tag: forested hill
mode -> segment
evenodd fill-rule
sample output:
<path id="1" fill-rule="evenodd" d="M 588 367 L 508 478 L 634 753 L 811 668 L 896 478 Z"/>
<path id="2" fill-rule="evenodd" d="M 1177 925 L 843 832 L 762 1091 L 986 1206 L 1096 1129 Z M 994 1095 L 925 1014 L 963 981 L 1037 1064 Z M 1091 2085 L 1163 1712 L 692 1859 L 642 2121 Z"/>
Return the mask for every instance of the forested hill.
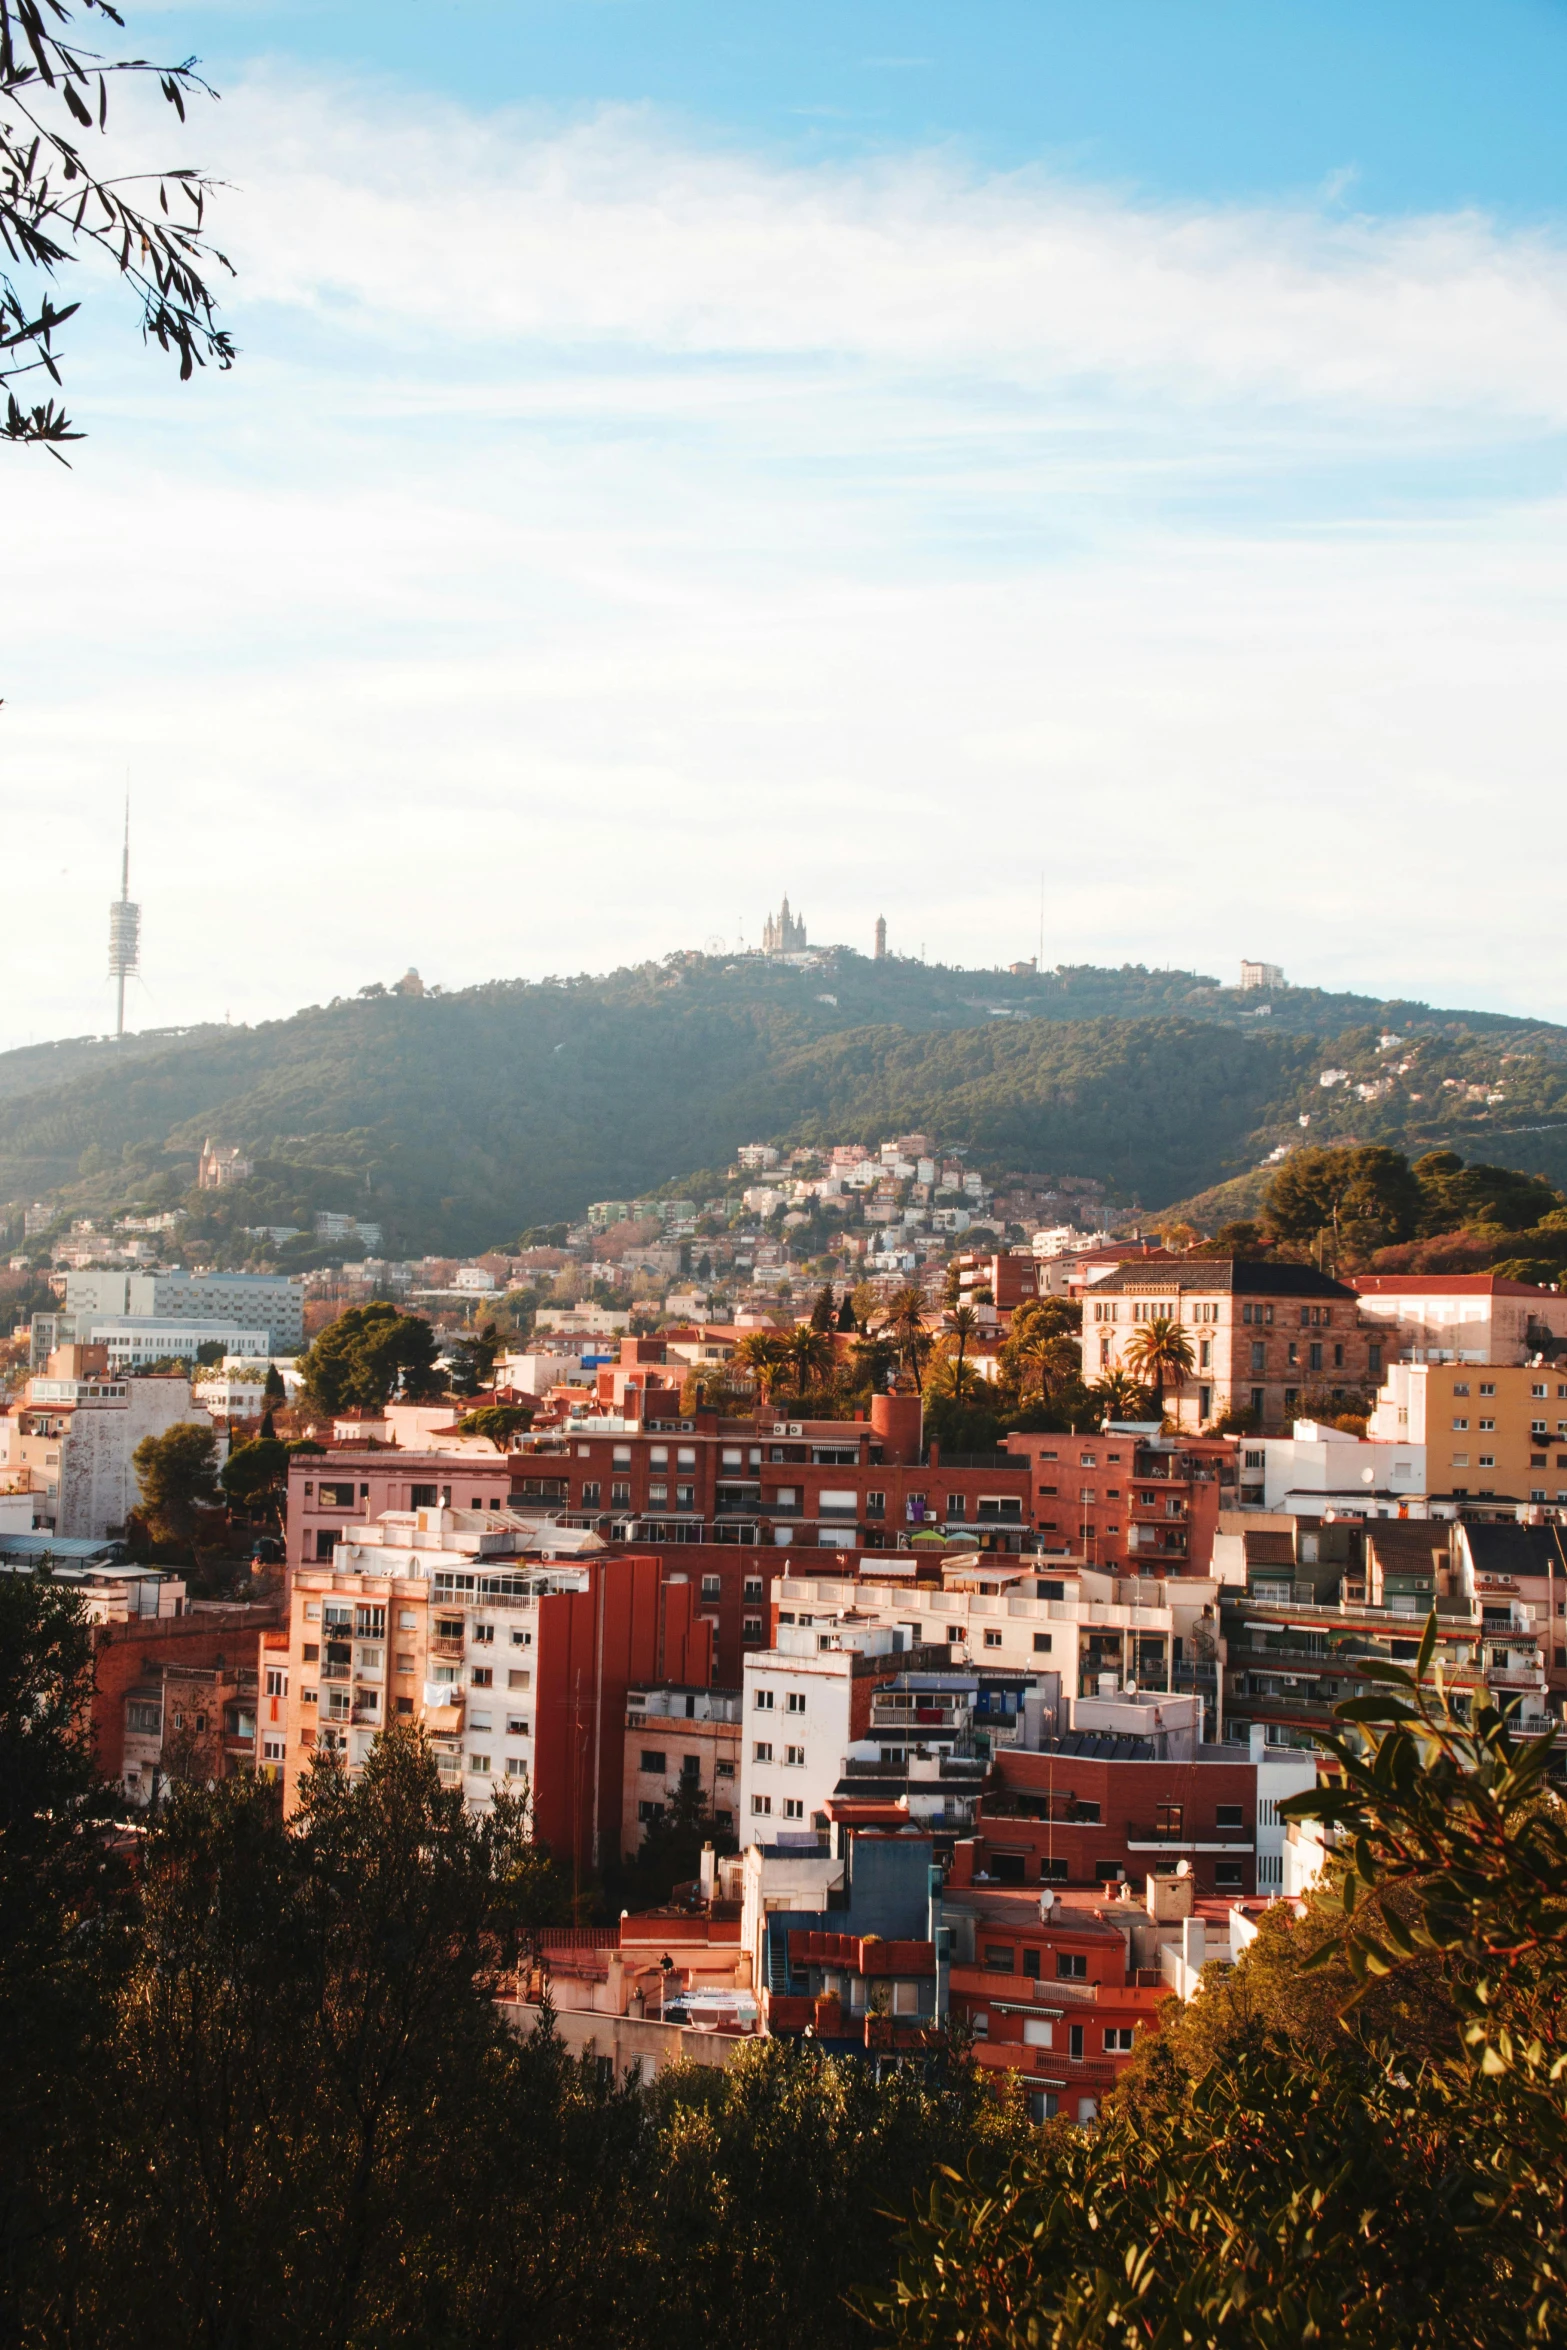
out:
<path id="1" fill-rule="evenodd" d="M 1100 1176 L 1121 1202 L 1150 1209 L 1255 1167 L 1278 1143 L 1358 1138 L 1418 1147 L 1453 1140 L 1471 1156 L 1567 1175 L 1567 1030 L 1546 1024 L 1286 988 L 1261 1017 L 1257 1001 L 1191 973 L 1080 968 L 1043 973 L 968 972 L 835 951 L 811 968 L 689 955 L 603 977 L 503 983 L 416 999 L 373 989 L 276 1023 L 139 1038 L 126 1053 L 95 1039 L 0 1056 L 0 1199 L 96 1208 L 170 1203 L 190 1186 L 203 1136 L 241 1145 L 258 1161 L 255 1181 L 225 1205 L 236 1221 L 292 1223 L 325 1206 L 380 1220 L 392 1248 L 469 1250 L 579 1211 L 594 1197 L 645 1191 L 727 1163 L 744 1139 L 875 1140 L 914 1125 L 970 1146 L 974 1163 L 992 1170 Z"/>

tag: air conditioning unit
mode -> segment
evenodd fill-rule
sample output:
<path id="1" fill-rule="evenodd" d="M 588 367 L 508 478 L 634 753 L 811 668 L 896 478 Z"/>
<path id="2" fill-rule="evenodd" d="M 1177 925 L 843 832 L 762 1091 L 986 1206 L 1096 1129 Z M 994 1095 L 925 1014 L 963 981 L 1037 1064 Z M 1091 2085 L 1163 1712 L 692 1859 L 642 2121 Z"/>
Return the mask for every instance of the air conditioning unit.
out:
<path id="1" fill-rule="evenodd" d="M 787 1423 L 773 1423 L 771 1432 L 773 1436 L 778 1437 L 786 1436 L 790 1432 Z"/>
<path id="2" fill-rule="evenodd" d="M 795 1437 L 802 1436 L 804 1432 L 803 1423 L 788 1423 L 787 1428 L 788 1435 Z"/>

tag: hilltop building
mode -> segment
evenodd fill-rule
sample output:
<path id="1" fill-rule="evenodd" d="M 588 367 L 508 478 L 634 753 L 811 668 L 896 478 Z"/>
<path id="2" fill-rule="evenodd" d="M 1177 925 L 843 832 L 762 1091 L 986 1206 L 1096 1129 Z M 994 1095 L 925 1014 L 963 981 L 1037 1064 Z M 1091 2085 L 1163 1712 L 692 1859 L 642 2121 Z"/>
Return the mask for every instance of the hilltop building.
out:
<path id="1" fill-rule="evenodd" d="M 204 1142 L 198 1165 L 198 1189 L 217 1189 L 246 1182 L 253 1175 L 253 1162 L 244 1156 L 236 1146 L 214 1143 L 210 1137 Z"/>
<path id="2" fill-rule="evenodd" d="M 777 915 L 767 915 L 763 928 L 763 953 L 782 955 L 805 952 L 808 944 L 804 918 L 792 916 L 786 893 Z"/>

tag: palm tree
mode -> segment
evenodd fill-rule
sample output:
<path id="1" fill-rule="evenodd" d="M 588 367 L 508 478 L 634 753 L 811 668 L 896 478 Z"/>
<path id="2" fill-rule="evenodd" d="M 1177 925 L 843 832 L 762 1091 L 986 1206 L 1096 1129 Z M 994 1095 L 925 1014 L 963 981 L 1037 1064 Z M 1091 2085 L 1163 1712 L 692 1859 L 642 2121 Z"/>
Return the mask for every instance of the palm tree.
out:
<path id="1" fill-rule="evenodd" d="M 829 1374 L 835 1361 L 835 1348 L 829 1331 L 808 1324 L 799 1326 L 784 1339 L 782 1353 L 792 1373 L 797 1395 L 803 1396 L 808 1388 Z"/>
<path id="2" fill-rule="evenodd" d="M 933 1343 L 930 1333 L 926 1327 L 924 1300 L 919 1290 L 907 1285 L 894 1294 L 877 1334 L 892 1342 L 903 1368 L 918 1385 Z"/>
<path id="3" fill-rule="evenodd" d="M 743 1364 L 754 1373 L 760 1400 L 770 1401 L 785 1360 L 784 1341 L 775 1330 L 755 1330 L 746 1332 L 737 1342 L 732 1359 Z"/>
<path id="4" fill-rule="evenodd" d="M 1017 1369 L 1020 1395 L 1025 1398 L 1036 1391 L 1042 1403 L 1047 1403 L 1067 1385 L 1081 1375 L 1080 1350 L 1077 1343 L 1061 1334 L 1042 1329 L 1028 1329 L 1012 1350 L 1012 1360 Z"/>
<path id="5" fill-rule="evenodd" d="M 1146 1415 L 1148 1403 L 1148 1392 L 1127 1371 L 1113 1370 L 1106 1373 L 1089 1391 L 1090 1399 L 1103 1421 L 1134 1421 Z"/>
<path id="6" fill-rule="evenodd" d="M 970 1307 L 960 1304 L 944 1315 L 945 1331 L 937 1350 L 937 1359 L 928 1366 L 926 1392 L 931 1398 L 946 1397 L 962 1403 L 970 1398 L 978 1385 L 978 1373 L 968 1358 L 968 1348 L 978 1333 L 978 1318 Z"/>
<path id="7" fill-rule="evenodd" d="M 943 1350 L 930 1366 L 926 1377 L 925 1392 L 927 1400 L 949 1399 L 961 1405 L 971 1401 L 982 1383 L 975 1366 L 960 1355 Z"/>
<path id="8" fill-rule="evenodd" d="M 1196 1362 L 1191 1340 L 1177 1318 L 1159 1314 L 1139 1327 L 1132 1335 L 1126 1354 L 1127 1367 L 1153 1390 L 1154 1403 L 1159 1416 L 1163 1418 L 1163 1393 L 1167 1383 L 1179 1387 L 1190 1378 Z"/>

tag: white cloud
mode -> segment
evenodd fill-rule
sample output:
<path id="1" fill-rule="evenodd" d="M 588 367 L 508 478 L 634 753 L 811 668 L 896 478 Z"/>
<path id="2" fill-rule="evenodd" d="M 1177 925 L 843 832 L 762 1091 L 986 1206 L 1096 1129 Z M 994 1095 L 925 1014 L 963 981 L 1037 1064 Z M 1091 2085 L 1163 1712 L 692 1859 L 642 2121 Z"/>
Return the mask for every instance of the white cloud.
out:
<path id="1" fill-rule="evenodd" d="M 32 588 L 8 627 L 0 764 L 14 892 L 0 954 L 10 1038 L 97 1026 L 114 812 L 128 761 L 136 791 L 150 1020 L 271 1014 L 416 964 L 444 982 L 617 963 L 749 926 L 786 886 L 820 934 L 860 940 L 885 911 L 897 945 L 976 962 L 1031 951 L 1044 866 L 1049 958 L 1178 961 L 1227 972 L 1242 952 L 1283 960 L 1294 976 L 1567 1014 L 1561 956 L 1518 946 L 1520 864 L 1487 846 L 1527 838 L 1533 870 L 1559 851 L 1559 615 L 1567 589 L 1561 508 L 1535 484 L 1563 400 L 1567 274 L 1558 244 L 1470 219 L 1382 224 L 1307 214 L 1155 208 L 1027 174 L 985 179 L 941 155 L 805 170 L 703 147 L 624 113 L 564 128 L 321 92 L 297 100 L 266 79 L 234 94 L 190 143 L 237 186 L 220 226 L 240 265 L 238 371 L 179 392 L 151 361 L 94 346 L 75 401 L 95 429 L 72 474 L 8 458 L 8 522 Z"/>
<path id="2" fill-rule="evenodd" d="M 303 99 L 262 83 L 238 95 L 238 176 L 251 188 L 239 226 L 249 296 L 333 311 L 346 302 L 372 327 L 454 332 L 458 342 L 524 338 L 566 348 L 585 343 L 686 354 L 804 354 L 1051 384 L 1097 378 L 1195 401 L 1262 397 L 1284 403 L 1465 410 L 1561 422 L 1567 403 L 1567 249 L 1543 232 L 1503 234 L 1476 215 L 1385 223 L 1321 210 L 1204 209 L 1126 201 L 1028 171 L 980 176 L 940 153 L 803 169 L 675 142 L 650 117 L 614 111 L 562 130 L 502 116 L 481 124 L 444 105 L 367 115 L 326 94 Z"/>

